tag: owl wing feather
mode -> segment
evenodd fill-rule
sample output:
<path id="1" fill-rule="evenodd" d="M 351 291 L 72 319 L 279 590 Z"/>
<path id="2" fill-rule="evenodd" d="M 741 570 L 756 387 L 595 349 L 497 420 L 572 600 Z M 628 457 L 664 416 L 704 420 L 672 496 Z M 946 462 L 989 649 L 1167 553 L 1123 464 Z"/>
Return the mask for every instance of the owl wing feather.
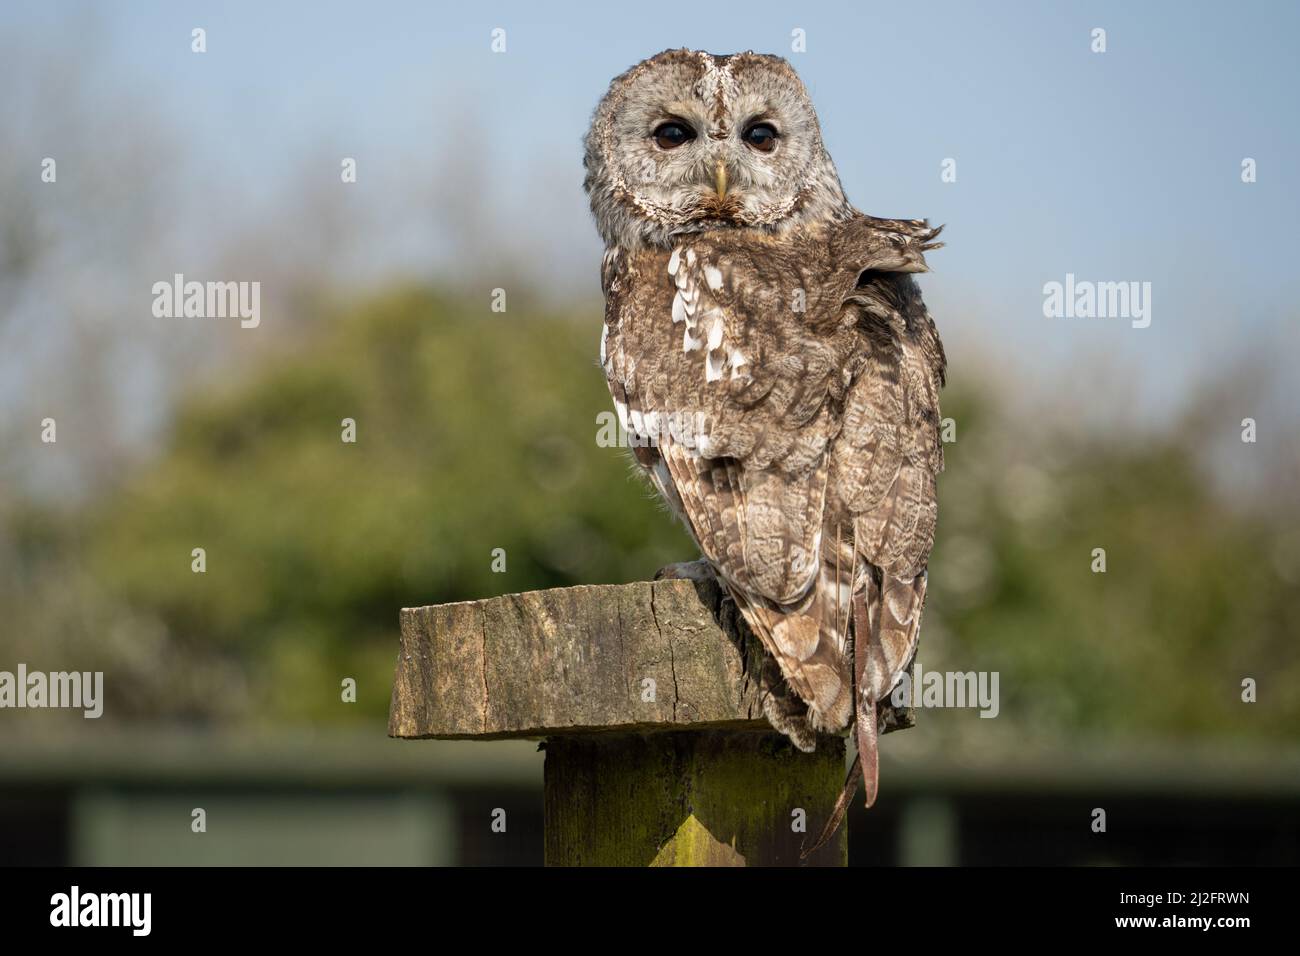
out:
<path id="1" fill-rule="evenodd" d="M 865 275 L 846 303 L 857 315 L 870 345 L 865 367 L 849 391 L 844 412 L 844 424 L 833 454 L 833 485 L 846 512 L 853 517 L 856 550 L 875 572 L 876 597 L 884 600 L 874 624 L 869 684 L 877 701 L 891 690 L 914 654 L 927 559 L 933 544 L 937 514 L 936 479 L 943 466 L 938 394 L 944 379 L 946 362 L 937 332 L 911 276 L 893 272 Z"/>

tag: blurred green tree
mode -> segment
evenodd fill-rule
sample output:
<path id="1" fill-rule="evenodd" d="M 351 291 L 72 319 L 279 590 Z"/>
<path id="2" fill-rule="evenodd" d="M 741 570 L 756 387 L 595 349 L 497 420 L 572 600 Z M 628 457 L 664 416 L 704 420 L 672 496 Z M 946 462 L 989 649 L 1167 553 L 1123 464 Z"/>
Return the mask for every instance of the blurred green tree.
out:
<path id="1" fill-rule="evenodd" d="M 257 713 L 322 717 L 349 715 L 338 705 L 340 680 L 353 675 L 360 683 L 358 710 L 373 716 L 387 711 L 398 608 L 578 583 L 618 582 L 648 577 L 662 564 L 694 557 L 683 531 L 663 515 L 621 449 L 597 447 L 597 415 L 611 406 L 594 353 L 598 315 L 579 323 L 515 311 L 496 315 L 407 290 L 364 305 L 308 349 L 275 359 L 228 389 L 196 395 L 181 407 L 166 455 L 99 508 L 90 537 L 94 574 L 112 594 L 157 618 L 172 641 L 247 661 Z M 206 573 L 191 572 L 191 550 L 206 549 Z M 344 419 L 355 421 L 355 442 L 344 442 Z"/>

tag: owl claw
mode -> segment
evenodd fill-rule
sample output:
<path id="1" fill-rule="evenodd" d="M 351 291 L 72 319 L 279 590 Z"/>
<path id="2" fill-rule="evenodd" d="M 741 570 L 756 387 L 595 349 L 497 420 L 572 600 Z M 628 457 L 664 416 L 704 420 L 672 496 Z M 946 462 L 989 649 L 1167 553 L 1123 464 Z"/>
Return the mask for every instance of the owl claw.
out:
<path id="1" fill-rule="evenodd" d="M 716 576 L 707 561 L 702 558 L 695 561 L 671 564 L 659 569 L 654 576 L 654 580 L 669 580 L 676 579 L 708 582 L 716 580 Z"/>

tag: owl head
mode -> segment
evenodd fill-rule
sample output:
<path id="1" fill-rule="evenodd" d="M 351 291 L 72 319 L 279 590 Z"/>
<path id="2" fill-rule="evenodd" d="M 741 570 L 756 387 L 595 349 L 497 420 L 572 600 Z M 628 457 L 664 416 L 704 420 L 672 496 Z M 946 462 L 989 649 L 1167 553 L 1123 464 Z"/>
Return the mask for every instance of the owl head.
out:
<path id="1" fill-rule="evenodd" d="M 683 49 L 666 51 L 643 61 L 615 79 L 596 110 L 585 144 L 586 187 L 599 229 L 607 245 L 629 248 L 671 245 L 678 234 L 724 228 L 756 227 L 779 231 L 801 222 L 845 218 L 852 213 L 823 142 L 816 114 L 803 84 L 784 58 L 748 52 L 723 56 Z"/>

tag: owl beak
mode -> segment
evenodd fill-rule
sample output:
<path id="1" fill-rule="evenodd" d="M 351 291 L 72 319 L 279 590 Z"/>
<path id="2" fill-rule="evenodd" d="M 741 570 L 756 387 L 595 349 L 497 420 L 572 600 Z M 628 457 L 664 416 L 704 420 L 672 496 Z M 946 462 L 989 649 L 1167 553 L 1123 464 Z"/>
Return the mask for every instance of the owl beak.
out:
<path id="1" fill-rule="evenodd" d="M 725 160 L 719 159 L 715 166 L 714 184 L 717 195 L 720 200 L 725 198 L 727 191 L 728 181 L 727 166 Z"/>

